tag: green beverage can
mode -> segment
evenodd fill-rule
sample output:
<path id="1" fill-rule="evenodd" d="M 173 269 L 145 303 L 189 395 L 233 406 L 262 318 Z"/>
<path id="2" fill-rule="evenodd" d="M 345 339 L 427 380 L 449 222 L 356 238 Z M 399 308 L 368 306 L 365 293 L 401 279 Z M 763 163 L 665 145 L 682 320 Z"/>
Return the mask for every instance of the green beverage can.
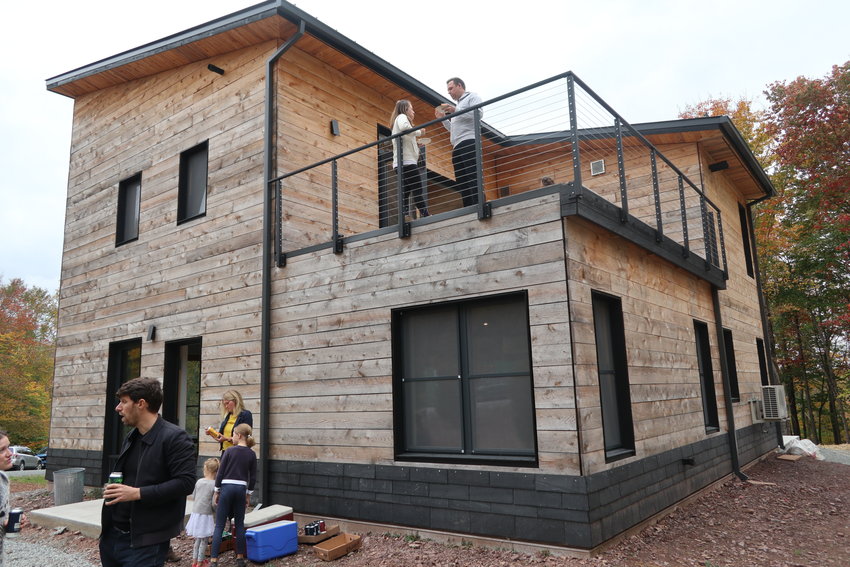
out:
<path id="1" fill-rule="evenodd" d="M 123 472 L 113 472 L 109 474 L 108 484 L 123 484 Z"/>

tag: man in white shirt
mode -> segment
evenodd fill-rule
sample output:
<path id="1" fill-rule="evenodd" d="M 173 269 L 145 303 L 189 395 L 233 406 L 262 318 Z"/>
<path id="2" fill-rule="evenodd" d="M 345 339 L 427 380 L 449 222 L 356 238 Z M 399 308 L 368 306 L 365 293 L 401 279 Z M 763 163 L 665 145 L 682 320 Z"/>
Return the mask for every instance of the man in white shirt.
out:
<path id="1" fill-rule="evenodd" d="M 477 165 L 475 151 L 474 111 L 462 115 L 443 122 L 444 127 L 450 132 L 450 139 L 453 149 L 452 158 L 455 174 L 455 190 L 460 192 L 464 207 L 478 204 L 477 179 Z M 482 102 L 477 94 L 466 91 L 464 81 L 457 77 L 453 77 L 447 81 L 448 94 L 457 102 L 456 106 L 442 105 L 435 110 L 435 116 L 439 118 L 443 117 L 447 114 L 457 113 Z"/>

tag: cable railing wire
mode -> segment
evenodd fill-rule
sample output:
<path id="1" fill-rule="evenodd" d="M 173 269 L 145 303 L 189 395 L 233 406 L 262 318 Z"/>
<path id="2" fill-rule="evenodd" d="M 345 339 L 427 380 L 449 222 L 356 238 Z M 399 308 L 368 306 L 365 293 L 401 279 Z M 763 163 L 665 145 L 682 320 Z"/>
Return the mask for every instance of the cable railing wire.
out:
<path id="1" fill-rule="evenodd" d="M 573 74 L 564 73 L 484 102 L 463 112 L 480 112 L 480 140 L 483 164 L 479 164 L 484 201 L 526 193 L 549 184 L 574 183 L 576 173 L 581 171 L 581 185 L 621 208 L 625 219 L 634 218 L 656 229 L 658 239 L 668 238 L 682 246 L 685 254 L 697 253 L 709 264 L 725 270 L 725 250 L 719 209 L 688 176 Z M 377 231 L 398 230 L 400 236 L 409 236 L 411 222 L 464 207 L 456 190 L 449 132 L 442 123 L 461 114 L 425 121 L 413 129 L 424 129 L 420 145 L 420 164 L 424 193 L 421 197 L 399 190 L 399 174 L 392 166 L 392 145 L 409 132 L 401 132 L 293 170 L 269 181 L 276 184 L 279 247 L 285 255 L 330 246 L 340 253 L 346 237 Z M 570 77 L 574 80 L 575 125 L 571 124 L 568 97 Z M 429 117 L 433 107 L 412 98 L 418 116 Z M 573 163 L 574 149 L 578 149 L 579 163 Z"/>

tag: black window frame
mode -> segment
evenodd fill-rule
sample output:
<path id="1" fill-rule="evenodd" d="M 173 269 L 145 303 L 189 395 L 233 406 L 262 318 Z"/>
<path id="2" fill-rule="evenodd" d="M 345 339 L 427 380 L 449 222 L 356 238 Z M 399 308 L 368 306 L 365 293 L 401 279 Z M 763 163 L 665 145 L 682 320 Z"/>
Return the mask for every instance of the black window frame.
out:
<path id="1" fill-rule="evenodd" d="M 770 385 L 770 382 L 767 365 L 767 360 L 764 340 L 761 338 L 756 338 L 756 343 L 759 368 L 761 384 L 764 386 Z"/>
<path id="2" fill-rule="evenodd" d="M 205 216 L 207 208 L 209 145 L 208 140 L 180 153 L 179 177 L 177 225 Z M 187 210 L 192 202 L 196 201 L 199 195 L 203 195 L 198 206 L 194 207 L 192 211 Z"/>
<path id="3" fill-rule="evenodd" d="M 735 354 L 733 334 L 731 330 L 727 328 L 723 328 L 723 339 L 727 366 L 731 400 L 734 402 L 740 402 L 741 398 L 740 391 Z"/>
<path id="4" fill-rule="evenodd" d="M 469 464 L 523 467 L 536 467 L 538 463 L 538 446 L 530 331 L 528 315 L 528 294 L 522 291 L 394 309 L 392 315 L 393 389 L 395 457 L 398 461 Z M 472 381 L 490 378 L 527 378 L 527 405 L 512 423 L 524 423 L 522 430 L 529 435 L 527 448 L 520 450 L 478 450 L 474 445 L 475 426 L 472 416 L 476 410 L 470 400 L 473 395 Z M 470 310 L 514 302 L 515 309 L 521 301 L 524 320 L 512 326 L 524 325 L 527 357 L 523 371 L 519 372 L 474 374 L 470 369 L 470 352 L 474 337 L 468 317 Z M 460 447 L 408 447 L 409 434 L 414 428 L 407 423 L 414 417 L 406 415 L 407 390 L 406 384 L 440 381 L 447 385 L 456 378 L 459 382 Z M 447 337 L 457 348 L 458 376 L 447 375 L 428 378 L 405 376 L 406 360 L 405 331 L 409 314 L 433 313 L 443 311 L 454 311 L 457 325 L 454 337 Z M 442 356 L 446 354 L 436 352 L 432 355 Z"/>
<path id="5" fill-rule="evenodd" d="M 749 210 L 739 203 L 738 206 L 744 256 L 745 256 L 746 270 L 748 276 L 754 279 L 754 272 L 753 249 L 752 236 Z"/>
<path id="6" fill-rule="evenodd" d="M 714 383 L 713 364 L 711 358 L 711 350 L 708 325 L 702 321 L 694 320 L 694 326 L 696 350 L 705 428 L 707 433 L 712 433 L 720 430 L 720 426 L 716 392 Z"/>
<path id="7" fill-rule="evenodd" d="M 625 335 L 625 331 L 621 298 L 592 289 L 591 294 L 594 328 L 594 335 L 597 357 L 597 371 L 602 417 L 604 446 L 606 463 L 634 456 L 636 452 Z"/>
<path id="8" fill-rule="evenodd" d="M 118 189 L 115 240 L 116 247 L 138 240 L 139 232 L 142 174 L 138 173 L 119 182 Z"/>

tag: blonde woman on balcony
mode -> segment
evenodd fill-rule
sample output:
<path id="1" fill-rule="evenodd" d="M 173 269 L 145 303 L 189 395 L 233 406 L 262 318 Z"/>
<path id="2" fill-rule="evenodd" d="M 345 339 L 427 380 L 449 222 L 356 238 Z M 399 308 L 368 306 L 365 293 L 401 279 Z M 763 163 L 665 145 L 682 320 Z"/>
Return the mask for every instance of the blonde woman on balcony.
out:
<path id="1" fill-rule="evenodd" d="M 422 172 L 418 164 L 420 151 L 416 138 L 423 134 L 424 129 L 418 129 L 393 140 L 392 144 L 393 152 L 393 169 L 397 172 L 399 160 L 398 151 L 401 144 L 403 181 L 403 215 L 408 216 L 408 197 L 412 194 L 415 207 L 419 212 L 419 217 L 427 217 L 429 214 L 423 193 Z M 415 116 L 415 112 L 410 101 L 403 99 L 396 102 L 394 109 L 390 117 L 393 135 L 413 128 L 412 122 Z"/>

